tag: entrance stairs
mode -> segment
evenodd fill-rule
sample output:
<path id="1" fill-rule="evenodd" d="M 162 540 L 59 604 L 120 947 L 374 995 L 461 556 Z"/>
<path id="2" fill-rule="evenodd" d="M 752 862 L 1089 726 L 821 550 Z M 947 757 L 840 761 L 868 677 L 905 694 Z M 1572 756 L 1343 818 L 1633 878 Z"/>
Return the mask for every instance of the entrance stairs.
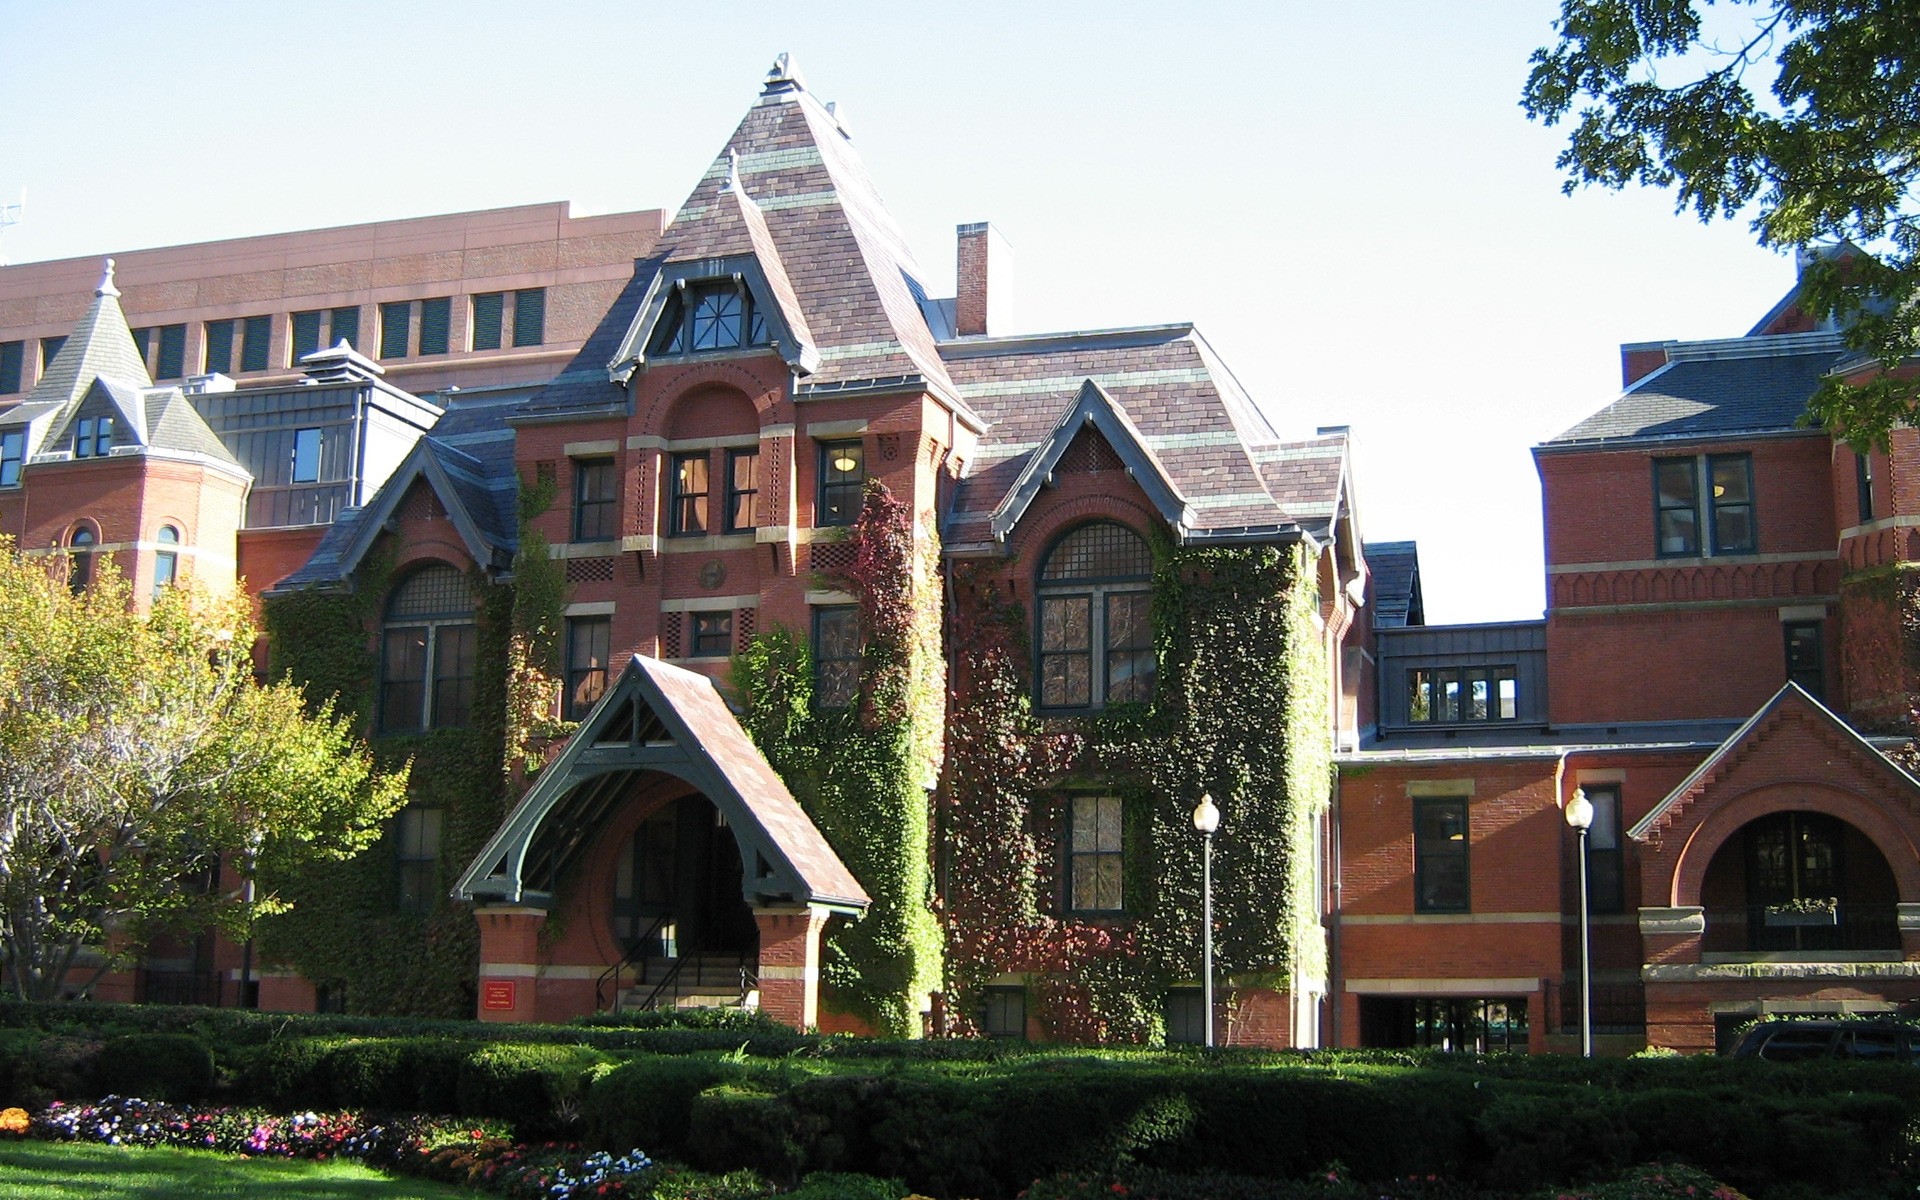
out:
<path id="1" fill-rule="evenodd" d="M 759 989 L 752 959 L 734 953 L 695 953 L 679 959 L 656 957 L 645 959 L 639 981 L 621 991 L 619 1009 L 712 1007 L 758 1009 Z"/>

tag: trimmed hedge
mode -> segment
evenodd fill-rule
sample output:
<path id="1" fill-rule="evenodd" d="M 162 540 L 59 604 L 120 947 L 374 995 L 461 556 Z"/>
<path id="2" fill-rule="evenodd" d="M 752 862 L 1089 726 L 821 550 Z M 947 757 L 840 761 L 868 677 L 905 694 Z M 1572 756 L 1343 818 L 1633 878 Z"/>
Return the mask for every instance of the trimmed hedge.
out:
<path id="1" fill-rule="evenodd" d="M 214 1058 L 208 1046 L 190 1035 L 174 1033 L 148 1033 L 123 1036 L 106 1041 L 95 1065 L 95 1087 L 98 1093 L 140 1097 L 172 1103 L 194 1103 L 206 1097 L 212 1090 L 215 1074 Z"/>
<path id="2" fill-rule="evenodd" d="M 584 1112 L 584 1135 L 589 1143 L 603 1148 L 640 1146 L 652 1154 L 671 1158 L 682 1157 L 687 1147 L 695 1098 L 712 1087 L 741 1079 L 747 1068 L 737 1061 L 706 1057 L 670 1057 L 648 1056 L 628 1061 L 597 1076 L 587 1096 Z M 743 1159 L 728 1166 L 751 1165 Z"/>

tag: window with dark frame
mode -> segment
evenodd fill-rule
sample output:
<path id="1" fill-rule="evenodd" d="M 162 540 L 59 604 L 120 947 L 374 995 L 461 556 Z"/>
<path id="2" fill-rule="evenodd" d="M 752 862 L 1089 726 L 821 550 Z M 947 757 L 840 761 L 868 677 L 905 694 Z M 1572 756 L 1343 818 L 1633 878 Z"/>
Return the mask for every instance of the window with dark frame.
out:
<path id="1" fill-rule="evenodd" d="M 1124 873 L 1123 804 L 1117 796 L 1075 796 L 1071 799 L 1068 846 L 1068 910 L 1078 913 L 1118 913 L 1124 909 Z"/>
<path id="2" fill-rule="evenodd" d="M 1751 454 L 1738 453 L 1653 459 L 1656 512 L 1656 552 L 1659 557 L 1691 557 L 1706 553 L 1714 555 L 1753 553 L 1757 548 Z"/>
<path id="3" fill-rule="evenodd" d="M 1026 1035 L 1026 994 L 1024 988 L 1015 986 L 990 986 L 982 989 L 979 1022 L 981 1033 L 990 1038 L 1005 1039 L 1024 1039 Z"/>
<path id="4" fill-rule="evenodd" d="M 1873 464 L 1869 453 L 1855 452 L 1855 471 L 1856 493 L 1859 524 L 1865 524 L 1875 519 Z"/>
<path id="5" fill-rule="evenodd" d="M 68 547 L 69 556 L 68 573 L 68 584 L 71 592 L 77 595 L 84 592 L 90 587 L 94 569 L 94 547 L 97 543 L 96 535 L 90 528 L 82 527 L 74 530 L 70 536 Z"/>
<path id="6" fill-rule="evenodd" d="M 0 433 L 0 486 L 14 486 L 19 484 L 24 461 L 25 430 L 13 430 Z"/>
<path id="7" fill-rule="evenodd" d="M 814 607 L 812 618 L 812 645 L 815 663 L 815 706 L 824 709 L 842 709 L 852 704 L 858 689 L 861 659 L 861 640 L 857 605 L 830 605 Z"/>
<path id="8" fill-rule="evenodd" d="M 477 293 L 470 297 L 470 345 L 473 350 L 498 350 L 502 345 L 506 292 Z"/>
<path id="9" fill-rule="evenodd" d="M 709 532 L 709 502 L 710 496 L 709 455 L 703 451 L 674 454 L 670 461 L 669 536 L 687 536 L 704 535 Z"/>
<path id="10" fill-rule="evenodd" d="M 112 417 L 83 417 L 75 423 L 76 432 L 73 443 L 72 456 L 76 458 L 104 457 L 110 454 L 113 445 L 114 421 Z"/>
<path id="11" fill-rule="evenodd" d="M 466 726 L 471 718 L 477 644 L 474 613 L 477 602 L 470 579 L 454 567 L 441 562 L 414 572 L 396 588 L 388 602 L 382 637 L 379 731 L 393 733 Z"/>
<path id="12" fill-rule="evenodd" d="M 599 541 L 616 537 L 618 507 L 617 503 L 615 462 L 611 459 L 585 459 L 574 462 L 574 502 L 573 541 Z"/>
<path id="13" fill-rule="evenodd" d="M 1156 668 L 1151 615 L 1152 555 L 1145 541 L 1126 527 L 1109 521 L 1080 526 L 1059 539 L 1043 558 L 1038 585 L 1037 690 L 1041 707 L 1053 709 L 1096 709 L 1127 702 L 1143 702 L 1152 699 Z"/>
<path id="14" fill-rule="evenodd" d="M 1785 622 L 1783 626 L 1787 677 L 1814 697 L 1824 699 L 1824 654 L 1821 621 Z"/>
<path id="15" fill-rule="evenodd" d="M 24 367 L 24 342 L 16 341 L 0 341 L 0 394 L 18 393 L 22 390 Z"/>
<path id="16" fill-rule="evenodd" d="M 452 297 L 434 297 L 417 300 L 381 303 L 379 310 L 381 323 L 380 342 L 380 357 L 384 359 L 447 354 L 450 349 Z"/>
<path id="17" fill-rule="evenodd" d="M 760 524 L 758 477 L 759 453 L 757 449 L 728 450 L 726 457 L 726 504 L 724 528 L 729 533 L 751 530 Z"/>
<path id="18" fill-rule="evenodd" d="M 673 355 L 728 350 L 769 343 L 770 339 L 764 315 L 743 282 L 736 279 L 693 281 L 676 288 L 667 302 L 649 347 L 650 354 Z"/>
<path id="19" fill-rule="evenodd" d="M 1468 835 L 1468 800 L 1463 797 L 1420 797 L 1413 801 L 1415 866 L 1416 912 L 1466 912 L 1470 910 L 1469 844 Z"/>
<path id="20" fill-rule="evenodd" d="M 357 346 L 359 331 L 359 309 L 356 305 L 329 309 L 311 310 L 291 313 L 289 321 L 289 366 L 298 367 L 303 358 L 320 350 L 333 347 L 343 341 L 350 347 Z"/>
<path id="21" fill-rule="evenodd" d="M 178 570 L 178 547 L 180 540 L 179 532 L 173 526 L 162 526 L 157 533 L 157 542 L 160 548 L 156 551 L 153 575 L 153 598 L 158 600 L 165 589 L 176 582 Z"/>
<path id="22" fill-rule="evenodd" d="M 183 323 L 162 326 L 134 328 L 131 333 L 137 351 L 155 380 L 175 379 L 184 376 L 186 327 Z"/>
<path id="23" fill-rule="evenodd" d="M 67 335 L 53 335 L 40 339 L 41 363 L 41 374 L 43 375 L 64 347 L 67 341 Z"/>
<path id="24" fill-rule="evenodd" d="M 412 804 L 401 810 L 396 821 L 394 836 L 397 910 L 404 913 L 421 914 L 431 911 L 439 895 L 439 862 L 444 814 L 441 808 Z"/>
<path id="25" fill-rule="evenodd" d="M 318 427 L 295 430 L 291 459 L 290 481 L 294 483 L 308 483 L 320 480 L 323 433 Z"/>
<path id="26" fill-rule="evenodd" d="M 1518 720 L 1517 666 L 1502 664 L 1458 667 L 1418 667 L 1407 671 L 1408 719 L 1410 723 L 1457 723 Z"/>
<path id="27" fill-rule="evenodd" d="M 512 342 L 515 347 L 525 347 L 545 344 L 545 288 L 531 288 L 514 291 L 514 309 L 512 319 Z"/>
<path id="28" fill-rule="evenodd" d="M 611 618 L 607 616 L 569 618 L 567 624 L 567 674 L 565 684 L 564 719 L 582 720 L 603 694 L 608 683 L 611 637 Z"/>
<path id="29" fill-rule="evenodd" d="M 412 301 L 382 303 L 379 307 L 380 328 L 379 355 L 383 359 L 407 358 L 411 342 L 411 325 Z"/>
<path id="30" fill-rule="evenodd" d="M 1582 789 L 1593 808 L 1593 817 L 1586 839 L 1589 911 L 1595 913 L 1619 913 L 1625 910 L 1620 788 L 1619 784 L 1584 784 Z"/>
<path id="31" fill-rule="evenodd" d="M 866 480 L 864 445 L 858 440 L 824 442 L 820 444 L 818 501 L 815 526 L 846 526 L 854 524 L 860 512 Z"/>
<path id="32" fill-rule="evenodd" d="M 732 611 L 701 611 L 692 613 L 692 630 L 690 657 L 726 657 L 732 654 Z"/>

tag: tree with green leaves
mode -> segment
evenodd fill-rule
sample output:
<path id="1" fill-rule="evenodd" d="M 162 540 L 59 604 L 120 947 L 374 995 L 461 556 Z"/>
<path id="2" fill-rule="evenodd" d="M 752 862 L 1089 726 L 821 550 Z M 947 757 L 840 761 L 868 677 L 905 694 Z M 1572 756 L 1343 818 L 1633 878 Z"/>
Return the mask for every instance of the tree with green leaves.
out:
<path id="1" fill-rule="evenodd" d="M 1858 444 L 1882 443 L 1895 423 L 1920 421 L 1920 379 L 1890 373 L 1920 349 L 1915 307 L 1920 291 L 1920 7 L 1909 0 L 1680 0 L 1563 0 L 1555 44 L 1536 50 L 1521 103 L 1530 116 L 1552 126 L 1572 116 L 1571 136 L 1557 163 L 1567 174 L 1566 191 L 1589 183 L 1617 189 L 1636 184 L 1675 189 L 1678 207 L 1708 221 L 1748 215 L 1762 245 L 1778 248 L 1854 247 L 1866 252 L 1811 255 L 1802 280 L 1802 299 L 1815 317 L 1833 319 L 1850 347 L 1884 370 L 1824 384 L 1811 403 L 1811 416 Z"/>
<path id="2" fill-rule="evenodd" d="M 165 588 L 148 613 L 136 612 L 127 582 L 112 570 L 99 571 L 88 590 L 75 595 L 45 557 L 27 557 L 0 538 L 0 944 L 7 991 L 28 1001 L 87 994 L 108 971 L 127 966 L 156 935 L 215 927 L 243 939 L 255 918 L 283 905 L 221 872 L 223 863 L 249 876 L 253 868 L 351 856 L 371 844 L 403 799 L 407 772 L 377 772 L 348 719 L 326 707 L 310 715 L 301 690 L 290 683 L 257 684 L 251 654 L 256 635 L 245 595 L 219 599 L 189 588 Z"/>

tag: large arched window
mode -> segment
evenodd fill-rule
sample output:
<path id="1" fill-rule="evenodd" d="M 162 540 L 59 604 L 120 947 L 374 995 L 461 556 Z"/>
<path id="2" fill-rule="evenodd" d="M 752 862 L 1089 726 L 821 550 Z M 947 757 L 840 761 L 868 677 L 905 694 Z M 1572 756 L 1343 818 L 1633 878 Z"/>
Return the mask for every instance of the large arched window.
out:
<path id="1" fill-rule="evenodd" d="M 1152 554 L 1144 539 L 1125 527 L 1109 521 L 1078 526 L 1054 543 L 1042 561 L 1037 587 L 1039 612 L 1038 691 L 1043 709 L 1097 709 L 1120 703 L 1151 700 L 1156 666 L 1151 619 Z"/>
<path id="2" fill-rule="evenodd" d="M 92 582 L 94 567 L 94 548 L 98 541 L 92 529 L 82 526 L 73 530 L 69 538 L 68 549 L 69 556 L 68 581 L 71 591 L 76 594 L 86 591 Z"/>
<path id="3" fill-rule="evenodd" d="M 471 716 L 476 655 L 475 596 L 468 575 L 446 564 L 434 564 L 410 574 L 390 596 L 383 628 L 380 732 L 403 732 L 467 725 Z"/>

